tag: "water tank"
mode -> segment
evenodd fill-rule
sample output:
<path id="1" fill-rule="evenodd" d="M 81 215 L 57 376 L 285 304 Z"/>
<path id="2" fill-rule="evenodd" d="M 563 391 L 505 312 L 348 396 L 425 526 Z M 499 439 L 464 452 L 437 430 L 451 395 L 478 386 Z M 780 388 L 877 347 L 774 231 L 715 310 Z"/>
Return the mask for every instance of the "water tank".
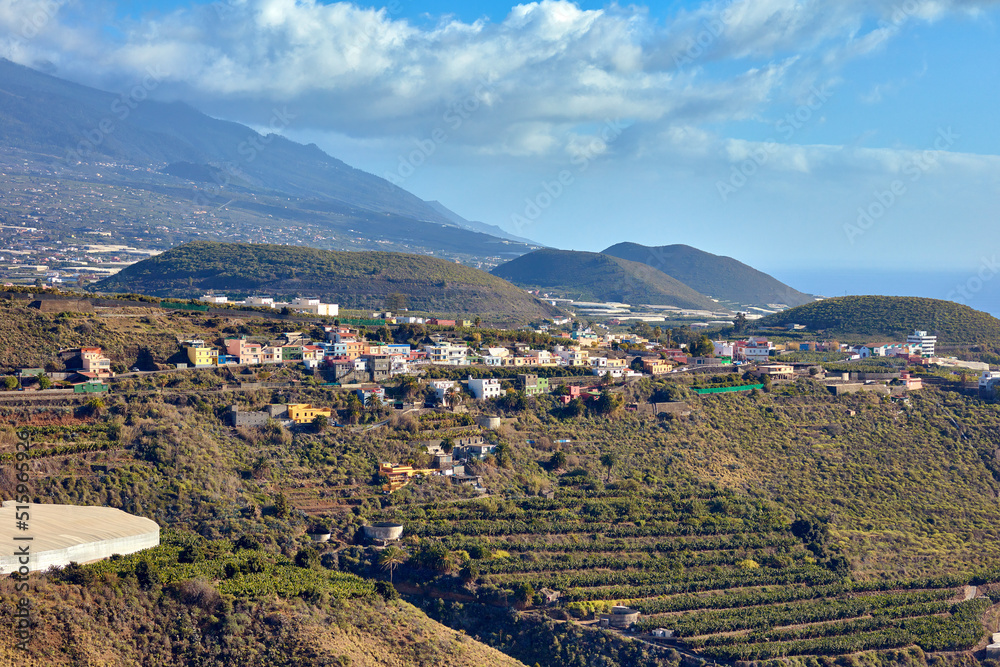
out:
<path id="1" fill-rule="evenodd" d="M 385 541 L 394 540 L 398 540 L 402 535 L 404 526 L 398 523 L 382 522 L 372 525 L 363 527 L 365 535 L 368 539 Z"/>

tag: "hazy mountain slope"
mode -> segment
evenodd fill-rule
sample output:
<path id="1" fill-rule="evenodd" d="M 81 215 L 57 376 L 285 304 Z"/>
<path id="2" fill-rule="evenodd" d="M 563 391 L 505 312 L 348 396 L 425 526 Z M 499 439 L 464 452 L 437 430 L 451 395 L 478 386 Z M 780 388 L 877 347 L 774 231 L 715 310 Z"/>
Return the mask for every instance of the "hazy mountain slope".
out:
<path id="1" fill-rule="evenodd" d="M 662 272 L 642 264 L 598 253 L 543 249 L 522 256 L 495 268 L 493 274 L 524 287 L 555 291 L 570 298 L 586 301 L 612 301 L 639 304 L 671 305 L 685 308 L 719 310 L 719 304 Z"/>
<path id="2" fill-rule="evenodd" d="M 0 150 L 24 152 L 24 159 L 13 162 L 32 176 L 51 179 L 52 186 L 66 193 L 64 201 L 55 201 L 57 211 L 66 200 L 81 195 L 62 185 L 78 180 L 113 182 L 116 188 L 136 187 L 159 194 L 167 190 L 178 198 L 172 212 L 138 210 L 155 227 L 170 234 L 182 228 L 176 209 L 187 209 L 187 214 L 224 216 L 233 220 L 220 225 L 207 222 L 199 231 L 230 240 L 242 240 L 286 221 L 309 217 L 315 228 L 292 231 L 295 243 L 349 249 L 361 247 L 439 253 L 466 261 L 484 261 L 489 265 L 531 250 L 531 245 L 492 235 L 500 230 L 487 225 L 455 222 L 453 213 L 447 213 L 383 179 L 354 168 L 322 152 L 317 146 L 299 144 L 272 133 L 264 136 L 243 125 L 212 118 L 184 104 L 159 102 L 147 98 L 157 87 L 153 78 L 122 96 L 77 85 L 0 59 Z M 294 111 L 278 109 L 266 124 L 278 132 L 295 124 Z M 255 214 L 238 212 L 256 205 L 270 206 L 269 217 L 262 222 Z M 17 217 L 21 211 L 7 210 L 9 200 L 0 201 L 0 217 Z M 107 219 L 107 215 L 86 216 L 91 227 Z M 117 235 L 119 228 L 109 221 L 102 224 Z M 136 235 L 149 240 L 153 233 Z M 191 233 L 181 240 L 198 237 Z"/>
<path id="3" fill-rule="evenodd" d="M 0 59 L 0 123 L 0 141 L 18 147 L 48 152 L 60 158 L 111 158 L 140 164 L 187 162 L 220 166 L 234 179 L 244 178 L 248 183 L 297 195 L 337 199 L 365 208 L 443 222 L 447 220 L 419 198 L 385 180 L 353 168 L 326 154 L 314 145 L 301 145 L 276 135 L 263 136 L 241 124 L 214 119 L 184 104 L 130 99 L 67 82 Z M 271 125 L 279 130 L 295 122 L 292 111 L 277 109 Z M 101 131 L 103 120 L 112 131 Z"/>
<path id="4" fill-rule="evenodd" d="M 387 252 L 335 252 L 295 246 L 192 242 L 131 266 L 94 286 L 100 291 L 141 293 L 150 295 L 196 297 L 208 290 L 237 294 L 306 295 L 318 296 L 348 308 L 381 308 L 388 294 L 398 293 L 407 295 L 411 309 L 434 312 L 479 314 L 485 319 L 520 321 L 548 317 L 560 312 L 505 281 L 482 271 L 433 257 Z"/>
<path id="5" fill-rule="evenodd" d="M 867 336 L 882 336 L 892 340 L 898 340 L 918 329 L 937 335 L 940 343 L 974 343 L 1000 340 L 1000 321 L 986 313 L 949 301 L 917 297 L 871 296 L 847 296 L 827 299 L 793 308 L 758 320 L 756 324 L 760 326 L 780 326 L 793 323 L 806 325 L 810 330 L 820 330 L 833 334 L 853 334 Z"/>
<path id="6" fill-rule="evenodd" d="M 646 264 L 661 271 L 696 290 L 704 294 L 736 306 L 745 305 L 763 306 L 769 304 L 800 305 L 812 301 L 811 296 L 798 291 L 768 275 L 732 258 L 708 253 L 686 245 L 674 245 L 651 247 L 627 242 L 610 246 L 602 253 Z"/>
<path id="7" fill-rule="evenodd" d="M 497 237 L 529 244 L 537 246 L 536 242 L 526 238 L 510 234 L 497 225 L 492 225 L 477 221 L 469 221 L 446 207 L 439 201 L 434 200 L 425 202 L 432 207 L 438 212 L 451 220 L 457 225 L 462 228 L 492 235 Z"/>

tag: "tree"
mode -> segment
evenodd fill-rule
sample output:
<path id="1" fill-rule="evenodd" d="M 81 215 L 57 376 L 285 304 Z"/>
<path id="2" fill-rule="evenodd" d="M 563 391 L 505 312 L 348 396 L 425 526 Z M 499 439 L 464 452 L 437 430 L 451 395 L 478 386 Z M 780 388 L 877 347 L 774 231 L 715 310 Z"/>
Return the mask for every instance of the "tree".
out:
<path id="1" fill-rule="evenodd" d="M 770 392 L 772 388 L 772 381 L 770 375 L 765 374 L 762 378 L 763 390 L 765 392 Z"/>
<path id="2" fill-rule="evenodd" d="M 6 376 L 4 379 L 4 388 L 9 391 L 13 390 L 17 388 L 19 384 L 17 378 L 10 376 Z"/>
<path id="3" fill-rule="evenodd" d="M 273 505 L 275 516 L 282 519 L 287 518 L 290 514 L 290 505 L 287 498 L 283 493 L 280 493 L 275 496 Z"/>
<path id="4" fill-rule="evenodd" d="M 294 559 L 296 566 L 307 569 L 315 569 L 318 567 L 320 559 L 316 550 L 311 547 L 307 546 L 298 550 Z"/>
<path id="5" fill-rule="evenodd" d="M 613 384 L 613 378 L 611 372 L 607 371 L 602 378 L 602 385 L 607 386 Z"/>
<path id="6" fill-rule="evenodd" d="M 390 579 L 390 583 L 392 583 L 394 570 L 406 560 L 406 553 L 401 549 L 395 546 L 389 546 L 381 552 L 379 559 L 379 564 L 382 570 L 389 572 Z"/>
<path id="7" fill-rule="evenodd" d="M 414 376 L 406 375 L 401 378 L 399 387 L 403 398 L 407 400 L 412 399 L 419 389 L 420 385 L 419 379 Z"/>
<path id="8" fill-rule="evenodd" d="M 743 333 L 746 329 L 747 323 L 747 318 L 743 312 L 739 312 L 736 317 L 733 321 L 734 333 L 739 334 Z"/>
<path id="9" fill-rule="evenodd" d="M 476 328 L 480 328 L 482 320 L 479 316 L 476 316 L 474 320 L 474 325 Z"/>
<path id="10" fill-rule="evenodd" d="M 514 597 L 519 606 L 524 607 L 530 603 L 534 597 L 535 593 L 534 589 L 528 583 L 520 583 L 514 590 Z"/>
<path id="11" fill-rule="evenodd" d="M 52 386 L 52 382 L 50 378 L 44 374 L 39 376 L 38 377 L 38 384 L 40 389 L 44 390 L 48 389 Z"/>
<path id="12" fill-rule="evenodd" d="M 705 335 L 703 335 L 688 344 L 688 352 L 690 356 L 699 357 L 708 357 L 714 355 L 714 346 L 710 338 Z"/>
<path id="13" fill-rule="evenodd" d="M 453 411 L 455 410 L 462 401 L 462 395 L 459 389 L 454 386 L 447 388 L 446 395 L 446 405 L 451 407 Z"/>
<path id="14" fill-rule="evenodd" d="M 600 457 L 600 461 L 602 465 L 608 469 L 606 481 L 610 481 L 611 472 L 613 468 L 617 461 L 616 456 L 612 453 L 609 452 L 604 454 Z"/>
<path id="15" fill-rule="evenodd" d="M 598 414 L 605 415 L 613 414 L 621 406 L 622 398 L 613 394 L 605 388 L 601 393 L 594 405 L 594 409 Z"/>
<path id="16" fill-rule="evenodd" d="M 392 293 L 387 295 L 385 303 L 385 310 L 392 312 L 399 312 L 408 309 L 408 298 L 405 294 L 399 293 Z"/>
<path id="17" fill-rule="evenodd" d="M 564 468 L 567 462 L 567 457 L 565 453 L 561 451 L 556 451 L 552 456 L 549 462 L 550 468 L 554 470 L 557 469 Z"/>
<path id="18" fill-rule="evenodd" d="M 329 418 L 324 415 L 319 415 L 314 418 L 312 423 L 313 427 L 317 433 L 321 433 L 326 430 L 329 425 Z"/>
<path id="19" fill-rule="evenodd" d="M 374 414 L 380 410 L 382 406 L 382 399 L 376 392 L 372 391 L 365 396 L 365 407 Z"/>
<path id="20" fill-rule="evenodd" d="M 584 414 L 586 407 L 583 401 L 578 397 L 571 400 L 567 405 L 565 410 L 568 415 L 574 417 L 578 417 Z"/>
<path id="21" fill-rule="evenodd" d="M 454 440 L 450 437 L 446 437 L 441 440 L 440 444 L 443 452 L 449 454 L 453 451 L 454 447 Z"/>

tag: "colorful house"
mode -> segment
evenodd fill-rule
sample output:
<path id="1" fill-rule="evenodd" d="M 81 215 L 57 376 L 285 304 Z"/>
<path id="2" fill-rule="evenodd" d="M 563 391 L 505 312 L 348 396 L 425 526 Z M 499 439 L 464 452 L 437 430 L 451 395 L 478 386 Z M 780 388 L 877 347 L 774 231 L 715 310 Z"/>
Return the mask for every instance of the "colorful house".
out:
<path id="1" fill-rule="evenodd" d="M 332 409 L 316 407 L 310 404 L 289 404 L 287 407 L 288 417 L 297 424 L 302 424 L 311 423 L 319 416 L 324 416 L 328 418 L 332 417 Z"/>

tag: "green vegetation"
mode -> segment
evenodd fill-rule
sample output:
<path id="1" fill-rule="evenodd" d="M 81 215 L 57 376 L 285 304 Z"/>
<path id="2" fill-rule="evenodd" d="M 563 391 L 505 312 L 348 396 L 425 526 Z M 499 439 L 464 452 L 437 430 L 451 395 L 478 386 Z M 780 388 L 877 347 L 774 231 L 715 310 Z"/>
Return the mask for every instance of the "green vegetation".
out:
<path id="1" fill-rule="evenodd" d="M 811 297 L 788 286 L 772 277 L 734 259 L 711 254 L 686 245 L 675 245 L 652 247 L 629 242 L 616 244 L 604 250 L 603 254 L 645 264 L 674 278 L 695 290 L 733 306 L 779 304 L 795 306 L 811 302 Z"/>
<path id="2" fill-rule="evenodd" d="M 523 287 L 557 292 L 562 296 L 584 301 L 612 301 L 633 304 L 647 304 L 668 305 L 714 311 L 721 309 L 718 304 L 675 279 L 643 264 L 597 253 L 544 249 L 534 251 L 495 268 L 492 273 Z"/>
<path id="3" fill-rule="evenodd" d="M 507 282 L 482 271 L 429 256 L 382 252 L 336 252 L 304 247 L 255 244 L 191 242 L 131 266 L 119 273 L 98 283 L 95 289 L 111 292 L 140 292 L 161 296 L 197 296 L 209 290 L 232 294 L 253 294 L 317 296 L 346 308 L 381 309 L 390 295 L 404 294 L 413 310 L 446 313 L 476 313 L 495 322 L 524 321 L 554 316 L 558 310 L 533 298 Z"/>
<path id="4" fill-rule="evenodd" d="M 996 342 L 1000 337 L 1000 321 L 986 313 L 974 310 L 967 306 L 948 301 L 914 297 L 869 296 L 848 296 L 825 299 L 767 316 L 753 323 L 760 327 L 780 327 L 795 323 L 804 325 L 812 331 L 833 336 L 883 337 L 887 340 L 903 340 L 915 330 L 925 330 L 938 337 L 939 344 L 976 343 Z"/>

